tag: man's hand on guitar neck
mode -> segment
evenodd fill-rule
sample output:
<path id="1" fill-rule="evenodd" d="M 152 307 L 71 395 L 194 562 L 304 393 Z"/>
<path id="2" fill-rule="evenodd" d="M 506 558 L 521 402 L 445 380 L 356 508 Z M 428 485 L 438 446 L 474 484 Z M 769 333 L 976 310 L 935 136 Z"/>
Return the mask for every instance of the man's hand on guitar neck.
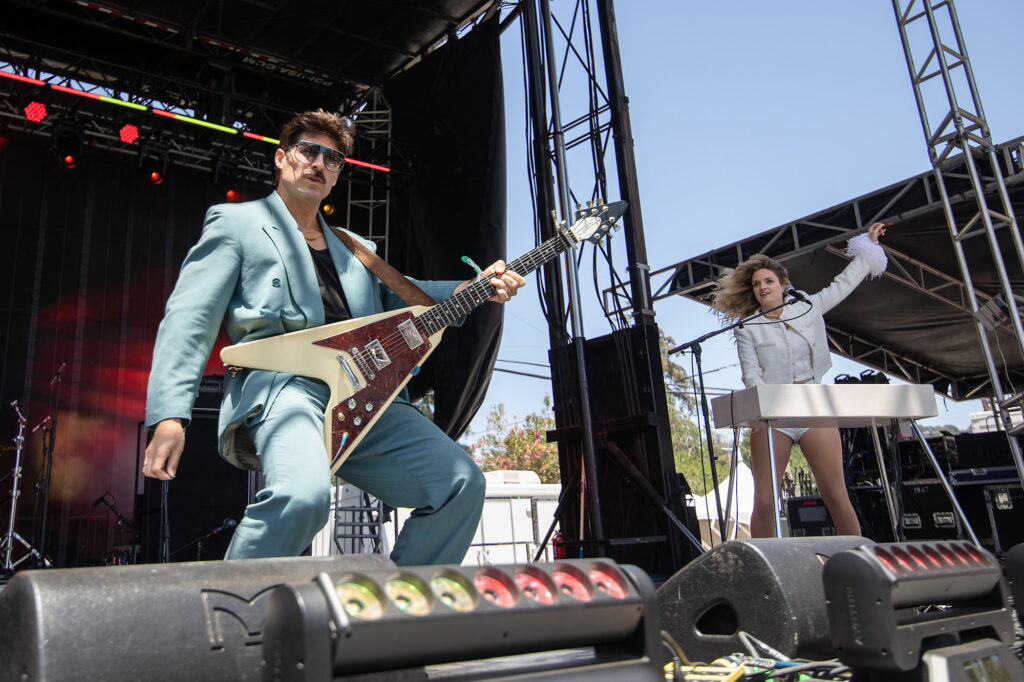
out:
<path id="1" fill-rule="evenodd" d="M 494 295 L 487 300 L 493 302 L 504 303 L 517 293 L 517 289 L 525 285 L 525 278 L 511 270 L 507 270 L 505 262 L 498 260 L 482 271 L 478 279 L 488 278 L 495 290 Z M 455 294 L 478 280 L 466 280 L 455 288 Z"/>
<path id="2" fill-rule="evenodd" d="M 184 428 L 179 418 L 161 420 L 155 427 L 152 438 L 146 449 L 143 470 L 145 476 L 162 480 L 170 480 L 174 478 L 180 457 L 183 451 L 185 440 Z"/>

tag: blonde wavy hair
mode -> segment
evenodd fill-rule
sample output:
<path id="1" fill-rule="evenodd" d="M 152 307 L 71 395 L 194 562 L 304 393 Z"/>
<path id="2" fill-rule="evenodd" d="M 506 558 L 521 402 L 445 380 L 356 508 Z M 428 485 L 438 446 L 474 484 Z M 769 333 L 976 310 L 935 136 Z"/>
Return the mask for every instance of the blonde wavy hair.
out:
<path id="1" fill-rule="evenodd" d="M 738 319 L 748 316 L 758 311 L 760 307 L 754 295 L 751 282 L 754 273 L 761 269 L 768 269 L 777 275 L 782 285 L 787 286 L 790 282 L 787 269 L 779 262 L 762 254 L 758 254 L 748 259 L 735 268 L 725 270 L 715 283 L 710 306 L 718 313 L 720 317 Z"/>

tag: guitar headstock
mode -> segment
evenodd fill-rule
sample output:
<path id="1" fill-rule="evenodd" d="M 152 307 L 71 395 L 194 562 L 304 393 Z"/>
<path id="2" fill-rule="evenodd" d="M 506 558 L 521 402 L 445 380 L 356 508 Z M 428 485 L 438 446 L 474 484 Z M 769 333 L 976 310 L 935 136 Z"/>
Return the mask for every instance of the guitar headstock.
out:
<path id="1" fill-rule="evenodd" d="M 598 243 L 613 228 L 617 230 L 621 227 L 617 222 L 624 213 L 628 207 L 628 202 L 620 200 L 609 204 L 604 204 L 602 199 L 598 198 L 596 203 L 588 201 L 586 206 L 577 205 L 576 216 L 576 221 L 569 229 L 577 243 L 584 240 Z"/>

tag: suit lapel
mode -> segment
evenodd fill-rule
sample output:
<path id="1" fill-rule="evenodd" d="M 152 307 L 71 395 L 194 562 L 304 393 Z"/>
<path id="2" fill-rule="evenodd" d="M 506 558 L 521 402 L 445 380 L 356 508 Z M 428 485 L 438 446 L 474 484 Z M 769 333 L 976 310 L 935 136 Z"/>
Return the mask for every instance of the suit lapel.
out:
<path id="1" fill-rule="evenodd" d="M 327 225 L 322 216 L 319 216 L 320 222 L 348 305 L 350 314 L 355 318 L 367 316 L 382 311 L 374 305 L 374 298 L 372 286 L 372 275 Z"/>
<path id="2" fill-rule="evenodd" d="M 269 222 L 262 227 L 264 231 L 274 243 L 281 257 L 289 284 L 289 289 L 296 304 L 307 318 L 309 327 L 324 325 L 325 318 L 323 304 L 313 264 L 306 243 L 298 226 L 280 197 L 276 191 L 265 198 L 269 217 Z"/>

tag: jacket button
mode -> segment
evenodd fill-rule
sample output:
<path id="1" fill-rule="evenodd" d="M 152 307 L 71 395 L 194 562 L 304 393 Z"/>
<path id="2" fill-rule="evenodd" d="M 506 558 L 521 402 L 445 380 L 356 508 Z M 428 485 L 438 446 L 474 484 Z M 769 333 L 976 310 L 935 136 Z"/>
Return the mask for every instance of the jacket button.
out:
<path id="1" fill-rule="evenodd" d="M 275 277 L 272 281 L 272 286 L 278 288 L 280 288 L 281 284 L 280 279 Z"/>

